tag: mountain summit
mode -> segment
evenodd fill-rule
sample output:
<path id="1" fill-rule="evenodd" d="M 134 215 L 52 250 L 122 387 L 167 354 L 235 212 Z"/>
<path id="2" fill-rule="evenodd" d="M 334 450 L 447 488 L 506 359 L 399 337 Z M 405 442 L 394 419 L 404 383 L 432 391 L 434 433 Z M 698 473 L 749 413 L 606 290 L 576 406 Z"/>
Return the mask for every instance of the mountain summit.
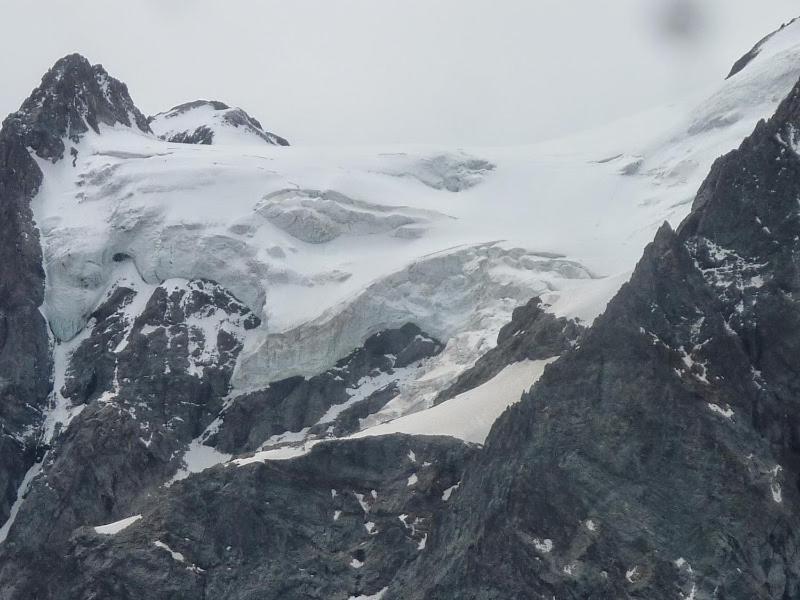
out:
<path id="1" fill-rule="evenodd" d="M 168 111 L 149 117 L 148 122 L 156 135 L 165 141 L 195 144 L 266 143 L 271 145 L 288 146 L 289 142 L 280 136 L 264 130 L 260 122 L 240 108 L 231 107 L 220 101 L 197 100 L 176 106 Z"/>
<path id="2" fill-rule="evenodd" d="M 76 142 L 89 130 L 100 133 L 100 125 L 112 126 L 119 124 L 149 133 L 150 129 L 144 116 L 136 107 L 130 96 L 126 85 L 109 75 L 101 65 L 93 65 L 84 57 L 78 54 L 73 54 L 60 58 L 44 76 L 40 84 L 22 105 L 19 111 L 9 116 L 9 126 L 16 124 L 40 157 L 52 159 L 63 157 L 64 145 L 61 137 Z"/>

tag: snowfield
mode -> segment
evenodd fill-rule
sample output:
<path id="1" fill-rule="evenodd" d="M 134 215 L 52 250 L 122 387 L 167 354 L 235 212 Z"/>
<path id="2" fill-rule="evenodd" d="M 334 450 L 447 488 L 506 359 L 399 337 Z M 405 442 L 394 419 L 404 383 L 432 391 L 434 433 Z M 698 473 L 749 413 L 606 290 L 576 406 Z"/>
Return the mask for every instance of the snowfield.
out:
<path id="1" fill-rule="evenodd" d="M 716 157 L 737 146 L 759 119 L 769 116 L 800 75 L 800 25 L 792 24 L 766 42 L 757 57 L 738 74 L 687 101 L 564 139 L 515 148 L 380 148 L 282 147 L 222 126 L 220 111 L 211 106 L 172 116 L 159 115 L 153 128 L 159 136 L 196 128 L 211 120 L 222 128 L 213 145 L 179 144 L 121 126 L 86 135 L 75 147 L 78 156 L 53 164 L 39 161 L 46 177 L 33 206 L 43 243 L 47 281 L 44 311 L 56 342 L 56 382 L 64 380 L 65 357 L 86 328 L 90 314 L 123 273 L 119 262 L 132 263 L 143 286 L 155 286 L 169 279 L 208 278 L 221 284 L 263 319 L 260 328 L 246 332 L 230 396 L 294 375 L 310 376 L 324 370 L 380 330 L 410 322 L 446 343 L 445 350 L 401 383 L 401 393 L 357 435 L 400 431 L 451 435 L 480 443 L 501 402 L 529 387 L 544 367 L 538 363 L 514 364 L 488 384 L 432 409 L 431 398 L 492 346 L 516 306 L 539 294 L 553 313 L 591 323 L 622 284 L 659 225 L 667 219 L 674 227 L 687 213 L 699 185 Z M 57 406 L 62 422 L 70 412 L 62 403 Z"/>

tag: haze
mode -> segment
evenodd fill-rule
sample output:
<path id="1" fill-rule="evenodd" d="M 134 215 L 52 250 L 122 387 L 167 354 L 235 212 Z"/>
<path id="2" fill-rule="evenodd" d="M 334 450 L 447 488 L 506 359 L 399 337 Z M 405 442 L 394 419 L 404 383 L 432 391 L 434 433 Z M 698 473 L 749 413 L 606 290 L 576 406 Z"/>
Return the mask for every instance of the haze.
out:
<path id="1" fill-rule="evenodd" d="M 245 108 L 271 130 L 290 139 L 293 144 L 384 144 L 499 145 L 528 143 L 572 132 L 679 98 L 725 76 L 732 63 L 762 37 L 800 12 L 794 0 L 616 0 L 607 3 L 588 0 L 275 0 L 212 2 L 208 0 L 68 1 L 5 0 L 1 11 L 6 25 L 0 43 L 3 60 L 0 113 L 14 111 L 54 61 L 66 53 L 79 51 L 128 84 L 133 98 L 145 113 L 151 114 L 197 98 L 217 99 Z"/>

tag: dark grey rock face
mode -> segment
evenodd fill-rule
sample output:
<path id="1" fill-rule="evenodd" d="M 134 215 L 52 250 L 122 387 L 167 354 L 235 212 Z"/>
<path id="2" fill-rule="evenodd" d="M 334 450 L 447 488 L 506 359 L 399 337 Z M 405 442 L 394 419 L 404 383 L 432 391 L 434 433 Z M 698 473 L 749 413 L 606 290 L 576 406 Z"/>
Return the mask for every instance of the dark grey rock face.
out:
<path id="1" fill-rule="evenodd" d="M 36 451 L 36 429 L 50 389 L 50 361 L 48 335 L 45 321 L 38 309 L 44 298 L 44 274 L 37 230 L 34 225 L 30 202 L 41 183 L 41 171 L 21 143 L 19 131 L 12 125 L 4 125 L 0 135 L 0 522 L 5 522 L 25 472 L 33 464 Z"/>
<path id="2" fill-rule="evenodd" d="M 51 361 L 46 321 L 39 310 L 44 294 L 44 274 L 41 248 L 30 205 L 42 181 L 42 172 L 28 152 L 29 147 L 41 158 L 55 161 L 64 156 L 64 137 L 74 141 L 91 128 L 97 131 L 100 124 L 112 125 L 119 123 L 148 130 L 145 119 L 134 106 L 124 85 L 111 77 L 98 65 L 92 66 L 82 56 L 70 55 L 58 61 L 17 112 L 6 117 L 0 132 L 0 522 L 5 522 L 23 476 L 38 454 L 38 430 L 50 388 Z"/>
<path id="3" fill-rule="evenodd" d="M 216 111 L 225 111 L 221 117 L 221 123 L 237 128 L 241 128 L 267 143 L 272 145 L 289 146 L 289 142 L 284 138 L 263 129 L 261 123 L 240 108 L 233 108 L 224 103 L 217 101 L 196 100 L 176 106 L 168 111 L 147 118 L 148 123 L 152 123 L 157 120 L 162 121 L 168 126 L 169 120 L 194 110 L 209 107 Z M 208 123 L 189 130 L 169 133 L 170 134 L 159 136 L 167 142 L 209 145 L 214 143 L 214 132 L 212 123 Z"/>
<path id="4" fill-rule="evenodd" d="M 377 411 L 399 393 L 396 382 L 392 381 L 346 409 L 333 421 L 315 426 L 331 406 L 346 403 L 363 378 L 385 373 L 390 375 L 399 369 L 441 352 L 443 345 L 425 334 L 415 325 L 407 324 L 400 328 L 387 330 L 369 337 L 363 345 L 341 360 L 330 370 L 310 378 L 294 377 L 273 383 L 266 389 L 236 397 L 224 415 L 217 434 L 209 438 L 207 443 L 226 453 L 235 454 L 254 451 L 271 436 L 311 428 L 311 436 L 344 435 L 358 430 L 360 420 Z"/>
<path id="5" fill-rule="evenodd" d="M 540 298 L 534 297 L 526 304 L 515 309 L 512 314 L 512 320 L 502 328 L 498 335 L 497 345 L 480 358 L 475 365 L 460 375 L 450 387 L 440 393 L 436 399 L 437 404 L 489 381 L 508 365 L 525 360 L 539 360 L 559 356 L 576 345 L 584 328 L 574 321 L 561 318 L 557 318 L 543 309 Z"/>
<path id="6" fill-rule="evenodd" d="M 0 590 L 14 577 L 19 564 L 29 564 L 33 571 L 50 569 L 76 528 L 91 523 L 102 524 L 126 515 L 172 476 L 180 465 L 184 448 L 219 414 L 245 330 L 258 326 L 258 318 L 216 283 L 198 280 L 183 284 L 165 283 L 151 292 L 139 315 L 128 312 L 138 293 L 130 288 L 116 288 L 94 313 L 91 334 L 77 348 L 71 358 L 62 394 L 74 404 L 86 407 L 56 439 L 13 524 L 6 542 L 0 548 Z"/>
<path id="7" fill-rule="evenodd" d="M 224 598 L 237 599 L 345 598 L 378 592 L 389 584 L 393 574 L 425 556 L 429 532 L 446 503 L 446 490 L 460 481 L 464 462 L 473 450 L 455 439 L 390 436 L 337 443 L 321 443 L 307 456 L 295 460 L 217 467 L 156 491 L 128 510 L 143 517 L 115 535 L 101 535 L 90 526 L 79 528 L 60 546 L 58 556 L 28 555 L 28 561 L 5 562 L 0 568 L 0 599 L 112 598 L 122 600 Z"/>
<path id="8" fill-rule="evenodd" d="M 193 280 L 183 284 L 164 284 L 155 288 L 140 313 L 132 320 L 126 309 L 136 300 L 137 292 L 125 287 L 117 287 L 93 314 L 94 322 L 91 334 L 73 353 L 66 375 L 63 395 L 77 405 L 113 395 L 116 403 L 125 402 L 132 408 L 137 407 L 135 416 L 140 422 L 161 421 L 175 431 L 182 431 L 182 438 L 196 436 L 198 426 L 220 410 L 219 398 L 227 393 L 229 380 L 242 345 L 243 333 L 259 325 L 259 318 L 218 284 L 205 280 Z"/>
<path id="9" fill-rule="evenodd" d="M 499 419 L 454 499 L 454 509 L 431 534 L 431 555 L 392 585 L 385 598 L 557 598 L 739 599 L 800 597 L 800 495 L 800 373 L 795 358 L 800 350 L 800 210 L 800 161 L 796 146 L 800 115 L 800 84 L 768 123 L 762 122 L 740 148 L 717 161 L 697 197 L 692 213 L 675 234 L 666 224 L 645 252 L 634 274 L 576 348 L 548 368 L 533 390 Z M 463 519 L 465 513 L 482 515 L 478 521 Z"/>

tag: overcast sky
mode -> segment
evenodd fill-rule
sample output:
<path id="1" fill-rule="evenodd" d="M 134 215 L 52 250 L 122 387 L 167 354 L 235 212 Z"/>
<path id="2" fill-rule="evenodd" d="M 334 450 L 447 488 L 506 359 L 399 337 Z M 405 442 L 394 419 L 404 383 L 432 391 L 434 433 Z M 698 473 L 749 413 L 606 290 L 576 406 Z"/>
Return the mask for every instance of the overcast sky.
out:
<path id="1" fill-rule="evenodd" d="M 224 0 L 2 0 L 0 113 L 15 110 L 56 58 L 77 50 L 128 84 L 133 99 L 147 115 L 196 98 L 212 98 L 243 107 L 270 129 L 297 144 L 420 143 L 466 145 L 527 143 L 566 133 L 676 99 L 714 79 L 724 77 L 733 62 L 765 34 L 800 13 L 798 0 Z"/>

